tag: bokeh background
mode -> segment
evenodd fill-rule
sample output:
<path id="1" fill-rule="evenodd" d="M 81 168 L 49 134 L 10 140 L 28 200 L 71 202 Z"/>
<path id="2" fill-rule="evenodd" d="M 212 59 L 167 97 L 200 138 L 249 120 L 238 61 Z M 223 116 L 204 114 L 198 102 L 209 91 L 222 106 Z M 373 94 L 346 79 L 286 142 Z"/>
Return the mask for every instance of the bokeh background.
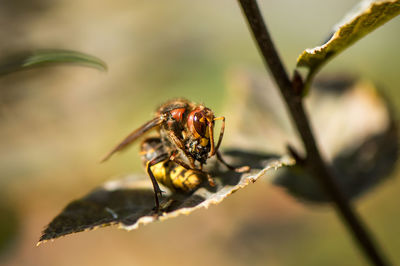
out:
<path id="1" fill-rule="evenodd" d="M 77 50 L 98 56 L 108 63 L 108 73 L 79 67 L 62 66 L 41 68 L 0 77 L 0 265 L 174 265 L 182 263 L 196 265 L 366 265 L 365 260 L 331 207 L 303 204 L 287 194 L 283 189 L 260 182 L 236 193 L 220 205 L 185 216 L 141 228 L 137 231 L 127 232 L 111 227 L 73 235 L 35 247 L 45 225 L 70 201 L 82 196 L 104 181 L 132 172 L 143 172 L 136 146 L 104 164 L 98 164 L 101 157 L 126 134 L 149 119 L 157 106 L 167 99 L 175 97 L 186 97 L 198 102 L 204 102 L 219 115 L 227 104 L 232 69 L 246 69 L 262 72 L 264 67 L 255 47 L 236 1 L 186 0 L 155 1 L 33 0 L 2 0 L 0 7 L 0 59 L 14 52 L 34 48 L 56 48 Z M 268 25 L 288 69 L 294 69 L 296 59 L 303 49 L 317 45 L 326 38 L 330 29 L 357 1 L 284 0 L 280 1 L 260 1 Z M 324 69 L 323 73 L 346 72 L 374 81 L 393 102 L 399 115 L 400 19 L 394 19 L 343 53 Z M 389 257 L 395 264 L 400 262 L 400 210 L 398 206 L 399 174 L 397 169 L 389 179 L 356 202 L 357 209 Z M 224 113 L 228 120 L 225 147 L 235 142 L 229 136 L 229 113 Z"/>

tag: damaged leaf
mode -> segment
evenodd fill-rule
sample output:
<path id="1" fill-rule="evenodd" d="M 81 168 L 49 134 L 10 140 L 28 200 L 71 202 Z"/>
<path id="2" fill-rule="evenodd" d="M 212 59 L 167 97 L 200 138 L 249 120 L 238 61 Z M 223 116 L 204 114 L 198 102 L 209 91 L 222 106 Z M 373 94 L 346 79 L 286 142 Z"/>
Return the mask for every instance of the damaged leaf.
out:
<path id="1" fill-rule="evenodd" d="M 99 227 L 118 224 L 120 228 L 128 230 L 138 229 L 139 225 L 143 225 L 157 221 L 162 221 L 183 214 L 189 214 L 198 208 L 207 208 L 213 204 L 217 204 L 239 189 L 246 187 L 249 183 L 253 183 L 259 178 L 265 176 L 267 171 L 276 169 L 286 165 L 294 165 L 294 160 L 288 157 L 278 158 L 274 156 L 233 150 L 227 153 L 232 163 L 239 165 L 247 164 L 253 168 L 252 172 L 247 174 L 241 174 L 226 170 L 222 171 L 214 164 L 210 170 L 217 186 L 213 187 L 205 186 L 201 187 L 191 194 L 170 193 L 166 187 L 167 192 L 163 197 L 161 203 L 163 211 L 158 217 L 154 212 L 154 193 L 149 178 L 142 176 L 128 176 L 120 180 L 108 182 L 90 193 L 86 196 L 67 205 L 65 209 L 48 225 L 40 239 L 38 244 L 69 234 L 87 230 L 91 230 Z"/>
<path id="2" fill-rule="evenodd" d="M 28 69 L 36 67 L 57 64 L 72 64 L 84 66 L 93 68 L 104 71 L 108 70 L 105 62 L 98 58 L 84 53 L 74 51 L 64 50 L 53 49 L 49 50 L 39 50 L 31 52 L 25 52 L 9 56 L 0 62 L 0 76 L 8 74 L 14 72 Z"/>
<path id="3" fill-rule="evenodd" d="M 383 24 L 400 14 L 400 0 L 364 0 L 349 14 L 339 23 L 334 27 L 333 32 L 328 40 L 322 45 L 311 49 L 307 49 L 297 58 L 297 67 L 305 67 L 309 69 L 304 84 L 306 92 L 314 76 L 325 63 L 330 59 L 341 52 L 354 43 Z"/>

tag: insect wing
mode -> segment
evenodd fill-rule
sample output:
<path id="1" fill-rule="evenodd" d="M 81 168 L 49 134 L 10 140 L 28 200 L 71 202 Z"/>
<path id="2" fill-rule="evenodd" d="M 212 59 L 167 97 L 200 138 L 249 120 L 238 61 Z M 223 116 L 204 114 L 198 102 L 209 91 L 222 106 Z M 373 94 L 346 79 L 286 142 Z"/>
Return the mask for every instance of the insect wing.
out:
<path id="1" fill-rule="evenodd" d="M 158 126 L 164 122 L 165 121 L 165 117 L 163 116 L 159 116 L 149 121 L 142 126 L 131 133 L 109 153 L 103 158 L 101 162 L 103 162 L 107 160 L 115 153 L 122 150 L 137 139 L 142 135 L 148 131 Z"/>

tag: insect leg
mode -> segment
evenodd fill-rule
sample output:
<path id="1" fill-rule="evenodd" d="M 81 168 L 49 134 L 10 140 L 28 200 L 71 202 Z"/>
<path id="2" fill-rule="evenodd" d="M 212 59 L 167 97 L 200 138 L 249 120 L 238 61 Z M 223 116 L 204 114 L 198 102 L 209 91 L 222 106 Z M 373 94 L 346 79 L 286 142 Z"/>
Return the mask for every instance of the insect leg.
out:
<path id="1" fill-rule="evenodd" d="M 222 120 L 222 125 L 220 131 L 220 133 L 217 145 L 215 147 L 215 151 L 218 151 L 219 147 L 221 144 L 223 138 L 225 127 L 225 117 L 223 116 L 215 118 L 214 117 L 214 121 L 218 120 Z"/>
<path id="2" fill-rule="evenodd" d="M 155 208 L 157 213 L 158 213 L 160 208 L 159 204 L 159 200 L 158 196 L 162 197 L 162 193 L 165 192 L 161 190 L 155 177 L 152 171 L 151 170 L 151 166 L 166 160 L 167 158 L 168 160 L 168 156 L 167 154 L 163 154 L 159 156 L 146 163 L 146 169 L 149 176 L 152 182 L 154 192 L 155 200 Z"/>
<path id="3" fill-rule="evenodd" d="M 179 158 L 176 157 L 176 155 L 171 155 L 170 158 L 170 160 L 183 167 L 188 170 L 201 171 L 195 168 L 193 168 L 189 165 Z"/>
<path id="4" fill-rule="evenodd" d="M 239 173 L 244 173 L 250 171 L 250 167 L 248 166 L 236 167 L 232 166 L 225 161 L 222 157 L 221 153 L 218 150 L 216 154 L 217 155 L 217 159 L 229 169 Z"/>
<path id="5" fill-rule="evenodd" d="M 209 135 L 210 141 L 210 151 L 208 155 L 208 159 L 209 158 L 215 155 L 215 145 L 213 132 L 214 126 L 214 122 L 212 121 L 211 120 L 208 124 Z"/>
<path id="6" fill-rule="evenodd" d="M 183 152 L 186 157 L 189 160 L 190 166 L 191 167 L 186 169 L 196 169 L 194 162 L 194 160 L 187 152 L 185 147 L 183 143 L 177 135 L 172 131 L 171 130 L 168 134 L 170 138 L 173 142 L 179 149 L 179 150 Z"/>

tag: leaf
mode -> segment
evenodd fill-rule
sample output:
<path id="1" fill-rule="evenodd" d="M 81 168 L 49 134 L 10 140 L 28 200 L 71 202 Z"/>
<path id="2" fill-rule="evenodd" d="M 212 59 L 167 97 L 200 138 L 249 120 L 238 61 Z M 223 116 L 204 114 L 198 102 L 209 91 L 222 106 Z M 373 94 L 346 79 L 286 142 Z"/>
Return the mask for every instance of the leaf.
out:
<path id="1" fill-rule="evenodd" d="M 217 204 L 236 191 L 245 187 L 250 183 L 254 183 L 259 178 L 265 176 L 267 171 L 287 165 L 293 165 L 294 161 L 287 157 L 278 158 L 273 156 L 239 151 L 231 151 L 228 156 L 235 165 L 249 165 L 253 168 L 263 169 L 255 170 L 248 174 L 240 174 L 230 171 L 219 171 L 214 163 L 212 172 L 215 177 L 216 187 L 202 186 L 192 194 L 168 193 L 162 198 L 163 213 L 158 216 L 154 216 L 154 193 L 149 178 L 131 175 L 119 180 L 109 182 L 80 199 L 72 202 L 48 225 L 40 239 L 38 244 L 69 234 L 93 229 L 104 226 L 118 224 L 120 228 L 128 230 L 136 229 L 140 226 L 157 221 L 163 221 L 183 214 L 187 215 L 200 208 L 207 208 L 213 204 Z"/>
<path id="2" fill-rule="evenodd" d="M 66 50 L 60 50 L 55 49 L 51 50 L 39 50 L 31 52 L 23 52 L 16 54 L 10 56 L 0 62 L 0 76 L 19 71 L 48 65 L 63 64 L 71 64 L 80 65 L 93 68 L 104 71 L 106 71 L 107 67 L 105 62 L 93 56 L 79 52 Z"/>
<path id="3" fill-rule="evenodd" d="M 336 173 L 337 182 L 348 199 L 352 200 L 360 196 L 381 182 L 388 177 L 396 165 L 399 153 L 398 146 L 398 128 L 393 124 L 385 132 L 371 137 L 355 149 L 344 151 L 334 159 L 332 166 Z M 283 174 L 279 175 L 273 182 L 277 185 L 284 187 L 293 195 L 302 200 L 318 203 L 324 203 L 330 201 L 325 192 L 320 188 L 320 184 L 306 172 L 304 168 L 296 167 L 295 165 L 295 169 L 288 170 Z"/>
<path id="4" fill-rule="evenodd" d="M 335 56 L 360 39 L 377 28 L 390 20 L 400 14 L 400 0 L 374 0 L 364 0 L 348 15 L 344 19 L 344 20 L 334 27 L 334 32 L 328 40 L 322 45 L 311 49 L 307 49 L 297 58 L 297 67 L 305 67 L 309 69 L 304 84 L 305 88 L 305 92 L 307 92 L 313 78 L 322 66 L 330 59 Z"/>
<path id="5" fill-rule="evenodd" d="M 320 149 L 328 161 L 332 164 L 339 183 L 349 198 L 355 199 L 383 182 L 395 168 L 399 155 L 399 137 L 398 122 L 394 115 L 389 99 L 379 94 L 379 90 L 372 82 L 360 81 L 349 75 L 340 73 L 321 76 L 315 81 L 312 93 L 305 99 L 305 103 L 310 111 L 313 127 Z M 240 69 L 229 74 L 229 84 L 227 109 L 224 113 L 228 114 L 230 134 L 224 139 L 224 143 L 234 142 L 239 145 L 257 149 L 268 150 L 277 154 L 283 153 L 288 142 L 301 154 L 305 154 L 296 134 L 289 125 L 289 121 L 285 114 L 285 109 L 273 85 L 262 73 Z M 273 182 L 286 188 L 289 193 L 299 199 L 314 202 L 326 202 L 325 193 L 314 180 L 299 164 L 287 169 L 279 170 Z"/>
<path id="6" fill-rule="evenodd" d="M 328 114 L 325 118 L 321 117 L 317 120 L 329 120 L 336 126 L 337 130 L 331 129 L 331 141 L 330 150 L 336 148 L 336 152 L 331 155 L 331 164 L 339 185 L 344 194 L 351 200 L 355 199 L 376 186 L 388 177 L 395 168 L 399 157 L 399 132 L 397 122 L 392 112 L 388 101 L 377 97 L 376 91 L 369 91 L 367 87 L 356 84 L 344 91 L 340 88 L 336 95 L 336 108 L 341 109 L 336 112 L 336 116 L 347 122 L 342 124 L 335 120 L 333 112 L 321 107 L 317 112 Z M 318 203 L 323 203 L 331 201 L 315 179 L 302 167 L 296 166 L 278 175 L 273 183 L 286 188 L 289 193 L 302 200 Z M 327 105 L 327 101 L 320 98 L 321 105 Z M 329 139 L 328 133 L 320 135 Z M 365 100 L 368 96 L 370 100 L 368 105 Z M 383 112 L 382 107 L 386 108 L 386 112 Z M 330 93 L 324 90 L 323 94 Z M 343 137 L 348 139 L 343 142 Z M 347 102 L 347 105 L 340 102 Z"/>
<path id="7" fill-rule="evenodd" d="M 20 232 L 20 221 L 14 206 L 2 198 L 0 200 L 0 255 L 6 254 L 10 247 L 14 242 L 18 236 Z M 5 194 L 4 191 L 1 192 Z"/>

